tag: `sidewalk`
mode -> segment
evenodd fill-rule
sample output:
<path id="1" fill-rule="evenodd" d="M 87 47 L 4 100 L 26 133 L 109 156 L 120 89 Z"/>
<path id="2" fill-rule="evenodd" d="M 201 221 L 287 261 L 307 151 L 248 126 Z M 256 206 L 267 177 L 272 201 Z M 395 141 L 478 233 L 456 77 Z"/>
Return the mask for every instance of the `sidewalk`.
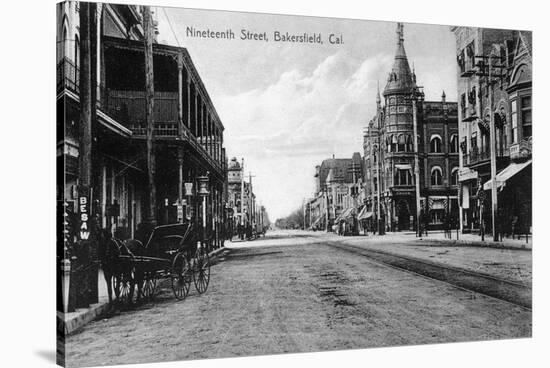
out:
<path id="1" fill-rule="evenodd" d="M 430 233 L 428 238 L 417 238 L 414 232 L 402 232 L 398 233 L 388 233 L 382 236 L 376 235 L 345 237 L 330 233 L 323 236 L 332 241 L 338 241 L 348 244 L 374 250 L 450 266 L 488 275 L 519 283 L 531 287 L 532 279 L 532 260 L 531 243 L 527 244 L 528 247 L 522 248 L 522 241 L 509 241 L 493 243 L 487 237 L 485 242 L 479 241 L 475 235 L 465 234 L 459 234 L 461 240 L 450 240 L 445 238 L 443 233 Z"/>
<path id="2" fill-rule="evenodd" d="M 59 331 L 64 331 L 66 336 L 76 331 L 103 314 L 109 309 L 107 286 L 101 269 L 98 273 L 98 303 L 93 304 L 88 308 L 82 308 L 78 309 L 74 312 L 64 314 L 61 312 L 57 311 L 57 327 Z M 227 248 L 223 247 L 209 253 L 210 258 L 214 257 L 225 250 Z"/>
<path id="3" fill-rule="evenodd" d="M 486 235 L 484 241 L 481 241 L 481 236 L 474 234 L 458 234 L 458 241 L 456 230 L 451 233 L 451 239 L 445 238 L 445 234 L 442 232 L 435 232 L 431 233 L 426 237 L 420 238 L 424 241 L 456 245 L 487 247 L 515 249 L 525 249 L 532 250 L 532 243 L 533 241 L 531 235 L 527 240 L 524 236 L 520 239 L 505 238 L 500 242 L 493 242 L 493 239 L 491 235 Z M 412 236 L 415 236 L 414 232 Z"/>

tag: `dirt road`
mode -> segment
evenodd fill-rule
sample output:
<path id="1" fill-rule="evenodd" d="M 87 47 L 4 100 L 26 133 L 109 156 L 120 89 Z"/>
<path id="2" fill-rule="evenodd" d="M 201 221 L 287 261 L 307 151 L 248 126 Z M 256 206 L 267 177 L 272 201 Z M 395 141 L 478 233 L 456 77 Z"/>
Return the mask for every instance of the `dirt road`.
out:
<path id="1" fill-rule="evenodd" d="M 231 251 L 212 268 L 209 290 L 200 296 L 193 290 L 186 300 L 179 302 L 172 298 L 168 290 L 159 296 L 158 301 L 118 315 L 91 323 L 83 331 L 67 338 L 67 362 L 69 366 L 82 366 L 209 358 L 294 352 L 308 352 L 328 350 L 525 337 L 531 337 L 531 311 L 515 305 L 458 288 L 448 284 L 395 269 L 349 252 L 326 245 L 319 238 L 281 233 L 254 242 L 230 243 Z"/>

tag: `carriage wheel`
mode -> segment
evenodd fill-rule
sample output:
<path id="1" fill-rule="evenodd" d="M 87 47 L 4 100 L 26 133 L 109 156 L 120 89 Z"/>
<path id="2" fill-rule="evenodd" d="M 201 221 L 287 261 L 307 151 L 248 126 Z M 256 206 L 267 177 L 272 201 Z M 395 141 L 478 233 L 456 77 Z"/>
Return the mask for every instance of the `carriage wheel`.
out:
<path id="1" fill-rule="evenodd" d="M 189 264 L 185 257 L 182 253 L 178 253 L 175 257 L 172 264 L 171 273 L 172 290 L 173 290 L 175 296 L 178 300 L 182 300 L 188 295 L 191 281 L 190 270 Z"/>
<path id="2" fill-rule="evenodd" d="M 195 258 L 195 263 L 193 271 L 193 279 L 196 290 L 201 294 L 207 290 L 209 284 L 210 276 L 210 263 L 208 255 L 206 251 L 202 249 L 198 249 Z"/>
<path id="3" fill-rule="evenodd" d="M 127 274 L 119 274 L 115 276 L 113 280 L 116 299 L 119 302 L 124 305 L 129 305 L 133 302 L 134 296 L 133 289 L 135 285 L 134 284 L 133 278 L 131 274 Z"/>
<path id="4" fill-rule="evenodd" d="M 147 272 L 145 275 L 143 283 L 142 292 L 142 297 L 147 300 L 153 300 L 157 291 L 157 276 L 156 272 Z"/>

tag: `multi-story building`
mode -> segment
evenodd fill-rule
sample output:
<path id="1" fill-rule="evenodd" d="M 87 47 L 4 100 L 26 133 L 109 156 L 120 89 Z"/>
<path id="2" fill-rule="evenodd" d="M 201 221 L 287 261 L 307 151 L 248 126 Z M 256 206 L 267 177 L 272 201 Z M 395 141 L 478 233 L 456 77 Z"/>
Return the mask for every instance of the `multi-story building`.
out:
<path id="1" fill-rule="evenodd" d="M 377 95 L 375 116 L 369 123 L 364 133 L 365 181 L 364 192 L 368 211 L 374 213 L 375 219 L 383 219 L 388 230 L 406 230 L 415 228 L 416 220 L 415 155 L 418 159 L 419 185 L 419 199 L 423 220 L 432 228 L 442 227 L 445 218 L 450 218 L 458 212 L 457 197 L 458 151 L 457 104 L 453 102 L 447 102 L 444 91 L 440 101 L 425 101 L 423 92 L 416 82 L 416 75 L 409 65 L 404 46 L 403 24 L 397 23 L 397 44 L 394 63 L 383 92 L 383 107 L 379 92 Z M 414 122 L 416 116 L 418 150 L 414 149 Z"/>
<path id="2" fill-rule="evenodd" d="M 186 48 L 153 43 L 154 93 L 154 136 L 156 204 L 153 219 L 148 218 L 146 208 L 149 197 L 147 189 L 146 131 L 145 52 L 142 7 L 137 6 L 96 3 L 89 17 L 89 23 L 93 25 L 90 39 L 92 86 L 92 173 L 91 196 L 96 204 L 93 211 L 100 219 L 101 226 L 110 229 L 121 238 L 134 237 L 139 224 L 148 221 L 158 224 L 172 223 L 190 220 L 202 225 L 202 214 L 206 213 L 207 230 L 219 243 L 224 215 L 223 196 L 225 177 L 225 153 L 223 147 L 223 125 Z M 66 1 L 57 5 L 58 26 L 57 37 L 58 42 L 57 97 L 58 166 L 62 179 L 58 183 L 57 202 L 64 203 L 68 212 L 77 212 L 76 194 L 80 176 L 78 160 L 81 142 L 79 134 L 81 102 L 80 64 L 82 43 L 80 39 L 79 12 L 84 3 Z M 207 189 L 199 193 L 199 177 L 207 177 Z M 199 200 L 198 194 L 208 197 L 206 201 Z M 206 202 L 205 212 L 201 207 Z"/>
<path id="3" fill-rule="evenodd" d="M 313 227 L 317 229 L 326 228 L 330 229 L 336 220 L 349 218 L 357 215 L 357 209 L 362 205 L 362 199 L 360 195 L 360 189 L 362 185 L 363 177 L 363 161 L 359 153 L 355 152 L 350 159 L 341 159 L 333 158 L 324 160 L 321 165 L 316 167 L 316 172 L 315 176 L 316 184 L 316 192 L 314 198 L 308 201 L 306 205 L 306 215 L 310 214 L 310 220 L 307 227 Z"/>
<path id="4" fill-rule="evenodd" d="M 494 152 L 497 177 L 497 218 L 503 232 L 528 233 L 531 225 L 531 159 L 532 123 L 531 87 L 532 49 L 530 32 L 466 27 L 452 27 L 456 38 L 458 95 L 460 100 L 459 119 L 459 135 L 461 152 L 459 177 L 460 189 L 460 224 L 463 231 L 478 231 L 482 222 L 487 231 L 492 230 L 491 155 L 491 125 L 495 128 Z M 489 59 L 491 63 L 491 79 L 489 79 Z"/>
<path id="5" fill-rule="evenodd" d="M 257 205 L 256 196 L 253 191 L 252 182 L 250 176 L 248 183 L 245 179 L 243 163 L 241 165 L 234 156 L 228 163 L 228 200 L 227 205 L 231 210 L 232 218 L 231 227 L 233 234 L 237 228 L 238 223 L 246 227 L 249 225 L 254 226 L 259 223 L 259 217 L 262 212 L 262 218 L 267 219 L 265 208 Z"/>

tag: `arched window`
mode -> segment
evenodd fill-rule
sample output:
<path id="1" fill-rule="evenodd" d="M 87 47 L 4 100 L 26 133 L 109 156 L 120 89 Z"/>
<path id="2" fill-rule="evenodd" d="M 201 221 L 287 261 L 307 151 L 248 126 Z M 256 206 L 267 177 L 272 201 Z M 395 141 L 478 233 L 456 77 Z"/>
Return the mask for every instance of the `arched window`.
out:
<path id="1" fill-rule="evenodd" d="M 398 137 L 398 147 L 397 151 L 399 152 L 403 152 L 406 150 L 406 146 L 405 135 L 401 134 Z"/>
<path id="2" fill-rule="evenodd" d="M 409 135 L 407 135 L 406 142 L 406 150 L 409 152 L 413 152 L 414 150 L 412 139 L 413 138 Z"/>
<path id="3" fill-rule="evenodd" d="M 75 50 L 74 55 L 75 53 L 75 59 L 74 61 L 77 68 L 79 67 L 80 61 L 80 44 L 78 35 L 75 35 Z"/>
<path id="4" fill-rule="evenodd" d="M 453 134 L 450 139 L 450 152 L 453 153 L 457 153 L 458 151 L 458 136 L 457 134 Z"/>
<path id="5" fill-rule="evenodd" d="M 440 136 L 436 134 L 434 134 L 431 136 L 430 143 L 430 152 L 433 153 L 441 153 L 441 143 L 442 141 Z"/>
<path id="6" fill-rule="evenodd" d="M 441 186 L 442 184 L 442 171 L 440 167 L 436 166 L 431 168 L 431 185 L 434 186 Z"/>
<path id="7" fill-rule="evenodd" d="M 66 27 L 64 27 L 63 30 L 63 51 L 62 58 L 68 57 L 69 52 L 68 49 L 68 32 Z"/>
<path id="8" fill-rule="evenodd" d="M 458 184 L 458 168 L 456 167 L 451 170 L 451 185 L 453 186 L 457 186 Z"/>
<path id="9" fill-rule="evenodd" d="M 391 144 L 391 151 L 393 152 L 397 152 L 397 142 L 398 144 L 397 138 L 394 134 L 391 139 L 392 139 Z"/>

